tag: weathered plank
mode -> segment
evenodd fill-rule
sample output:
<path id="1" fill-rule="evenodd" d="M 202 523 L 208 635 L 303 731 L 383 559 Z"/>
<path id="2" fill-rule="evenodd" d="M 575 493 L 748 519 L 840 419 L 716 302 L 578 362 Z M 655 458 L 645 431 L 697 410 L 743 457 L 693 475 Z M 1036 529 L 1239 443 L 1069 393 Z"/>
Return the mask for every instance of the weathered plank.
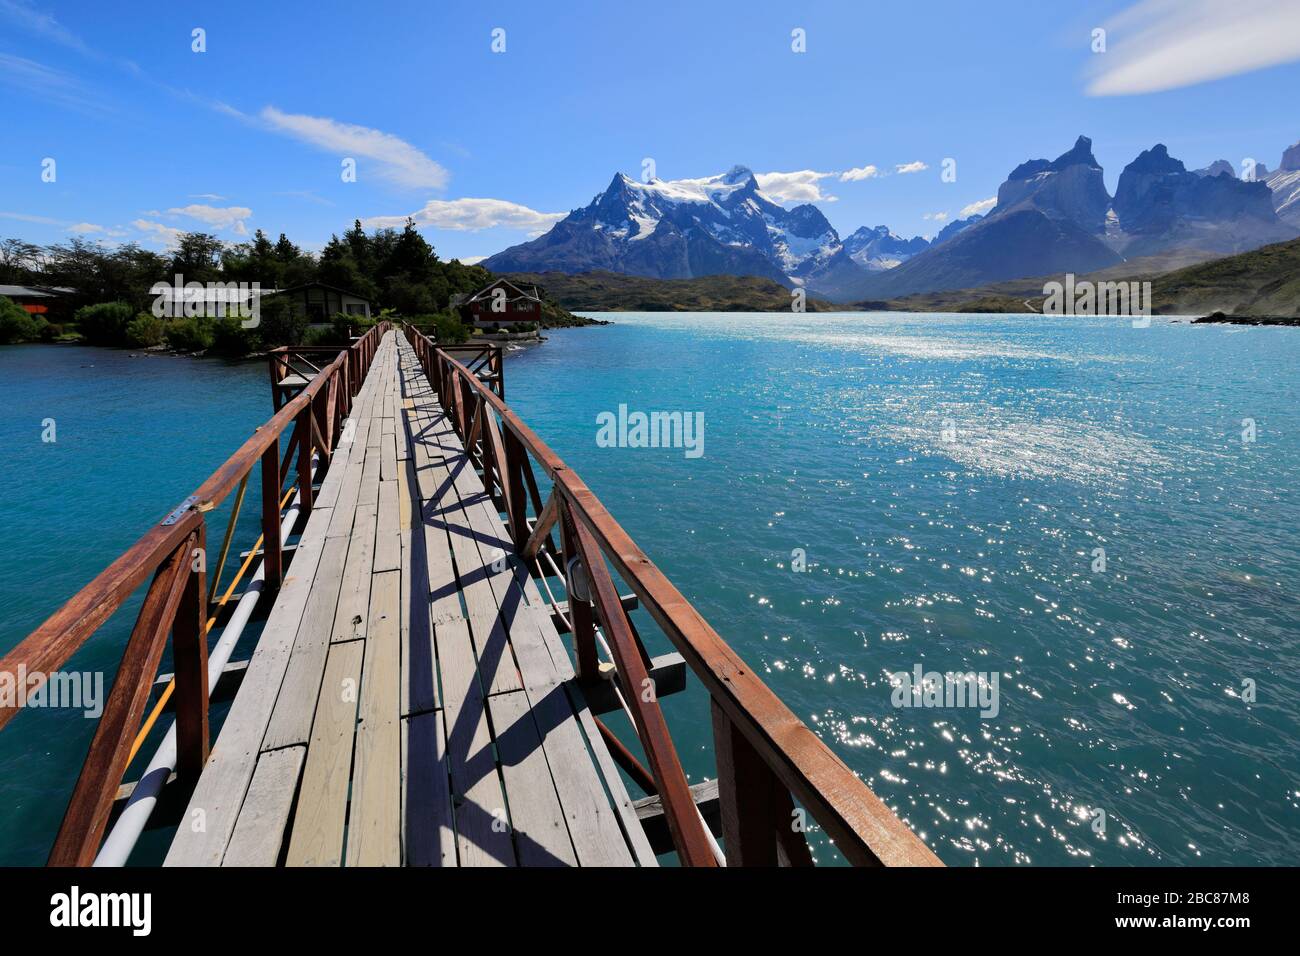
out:
<path id="1" fill-rule="evenodd" d="M 317 568 L 310 595 L 261 749 L 267 751 L 287 746 L 306 744 L 310 735 L 315 702 L 319 694 L 330 638 L 330 627 L 335 617 L 348 543 L 347 538 L 328 538 Z"/>
<path id="2" fill-rule="evenodd" d="M 306 752 L 306 746 L 294 746 L 261 754 L 223 861 L 223 866 L 274 866 L 278 861 Z"/>
<path id="3" fill-rule="evenodd" d="M 509 805 L 519 863 L 523 866 L 577 866 L 577 859 L 530 705 L 524 692 L 513 692 L 489 696 L 488 704 Z"/>
<path id="4" fill-rule="evenodd" d="M 456 823 L 458 855 L 461 866 L 514 866 L 516 861 L 509 830 L 506 803 L 497 769 L 483 693 L 468 629 L 464 621 L 456 620 L 441 623 L 435 629 L 442 683 L 444 728 Z"/>
<path id="5" fill-rule="evenodd" d="M 329 653 L 304 766 L 300 791 L 286 862 L 288 866 L 339 866 L 342 861 L 344 831 L 364 646 L 364 641 L 350 641 L 329 646 Z"/>
<path id="6" fill-rule="evenodd" d="M 165 860 L 168 866 L 213 866 L 220 865 L 254 771 L 256 760 L 310 593 L 314 571 L 322 553 L 330 514 L 329 509 L 315 509 L 299 542 L 299 546 L 249 664 L 248 670 L 189 802 L 187 820 L 202 816 L 204 827 L 179 827 Z"/>
<path id="7" fill-rule="evenodd" d="M 457 865 L 456 842 L 453 821 L 442 712 L 430 712 L 412 716 L 403 721 L 403 833 L 404 863 L 408 866 L 448 867 Z"/>
<path id="8" fill-rule="evenodd" d="M 365 638 L 368 619 L 376 522 L 376 514 L 373 506 L 358 506 L 342 578 L 338 603 L 331 631 L 331 641 L 336 642 Z"/>
<path id="9" fill-rule="evenodd" d="M 347 864 L 351 866 L 400 866 L 400 662 L 401 571 L 388 571 L 376 574 L 372 584 L 369 627 L 366 639 L 348 823 Z"/>

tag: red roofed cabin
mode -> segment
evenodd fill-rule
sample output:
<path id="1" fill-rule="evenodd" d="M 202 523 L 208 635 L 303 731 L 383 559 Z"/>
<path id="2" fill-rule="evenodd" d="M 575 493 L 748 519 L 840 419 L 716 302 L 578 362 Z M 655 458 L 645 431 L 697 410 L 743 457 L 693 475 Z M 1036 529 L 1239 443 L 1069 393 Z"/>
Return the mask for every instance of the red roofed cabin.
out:
<path id="1" fill-rule="evenodd" d="M 453 297 L 452 305 L 457 308 L 464 322 L 479 328 L 489 327 L 495 324 L 505 327 L 518 322 L 541 323 L 541 303 L 540 292 L 535 286 L 519 285 L 505 278 L 500 278 L 471 295 L 461 298 Z"/>

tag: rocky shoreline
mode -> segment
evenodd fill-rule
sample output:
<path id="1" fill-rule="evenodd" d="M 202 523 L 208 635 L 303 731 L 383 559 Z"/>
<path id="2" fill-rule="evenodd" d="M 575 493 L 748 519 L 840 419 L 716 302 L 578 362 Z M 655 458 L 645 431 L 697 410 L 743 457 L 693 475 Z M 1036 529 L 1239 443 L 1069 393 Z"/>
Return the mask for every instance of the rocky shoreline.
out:
<path id="1" fill-rule="evenodd" d="M 1258 326 L 1300 326 L 1300 317 L 1292 316 L 1259 316 L 1227 314 L 1219 310 L 1208 315 L 1193 320 L 1193 324 L 1224 324 Z"/>

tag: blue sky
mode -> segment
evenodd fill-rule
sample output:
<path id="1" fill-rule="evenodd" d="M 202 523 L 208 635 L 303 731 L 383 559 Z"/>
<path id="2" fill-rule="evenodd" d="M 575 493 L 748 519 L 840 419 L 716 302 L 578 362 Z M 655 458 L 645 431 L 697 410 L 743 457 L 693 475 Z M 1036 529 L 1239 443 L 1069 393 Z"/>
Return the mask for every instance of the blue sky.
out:
<path id="1" fill-rule="evenodd" d="M 702 177 L 747 164 L 768 190 L 792 202 L 813 197 L 842 235 L 862 225 L 887 224 L 902 235 L 932 234 L 964 209 L 992 197 L 1010 169 L 1028 158 L 1058 156 L 1082 133 L 1090 136 L 1112 192 L 1122 166 L 1158 141 L 1194 169 L 1222 157 L 1238 168 L 1247 156 L 1275 168 L 1284 148 L 1300 139 L 1300 0 L 1121 0 L 1064 4 L 992 0 L 899 4 L 852 2 L 531 2 L 95 3 L 0 0 L 0 90 L 8 134 L 0 168 L 0 235 L 50 243 L 73 235 L 164 248 L 176 231 L 203 229 L 235 242 L 258 227 L 316 249 L 356 218 L 378 225 L 412 214 L 444 258 L 485 256 L 546 229 L 556 216 L 588 203 L 618 170 L 638 178 L 647 157 L 663 179 Z M 956 182 L 940 179 L 944 158 L 956 159 Z M 356 159 L 356 182 L 340 177 L 344 157 Z M 791 51 L 794 29 L 806 31 L 806 53 Z M 1106 52 L 1092 52 L 1095 28 L 1106 29 Z M 205 30 L 206 52 L 193 52 L 193 29 Z M 54 182 L 41 181 L 46 158 L 55 160 Z M 504 29 L 504 53 L 491 49 L 496 28 Z"/>

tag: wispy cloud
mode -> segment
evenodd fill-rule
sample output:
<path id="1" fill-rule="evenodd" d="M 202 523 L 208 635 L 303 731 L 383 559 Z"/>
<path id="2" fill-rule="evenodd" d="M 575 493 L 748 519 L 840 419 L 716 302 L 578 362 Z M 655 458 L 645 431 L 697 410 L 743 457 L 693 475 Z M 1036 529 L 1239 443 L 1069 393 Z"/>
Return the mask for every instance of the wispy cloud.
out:
<path id="1" fill-rule="evenodd" d="M 895 171 L 899 174 L 907 174 L 920 172 L 929 168 L 925 162 L 917 160 L 909 163 L 895 165 Z"/>
<path id="2" fill-rule="evenodd" d="M 53 225 L 65 225 L 63 221 L 50 217 L 6 211 L 0 211 L 0 218 L 8 219 L 36 224 Z"/>
<path id="3" fill-rule="evenodd" d="M 822 192 L 819 184 L 821 180 L 836 176 L 835 172 L 822 172 L 810 170 L 760 173 L 754 175 L 761 190 L 778 202 L 798 202 L 835 201 L 835 197 L 827 195 Z"/>
<path id="4" fill-rule="evenodd" d="M 372 128 L 341 122 L 330 118 L 286 113 L 273 106 L 266 106 L 259 115 L 261 120 L 272 129 L 342 157 L 363 157 L 372 161 L 379 176 L 405 188 L 444 188 L 449 178 L 447 170 L 416 147 L 394 135 Z M 239 115 L 237 111 L 225 106 L 226 111 Z"/>
<path id="5" fill-rule="evenodd" d="M 1164 91 L 1249 72 L 1300 59 L 1300 5 L 1293 0 L 1142 0 L 1106 24 L 1108 45 L 1106 53 L 1094 55 L 1094 71 L 1086 92 L 1097 96 L 1139 94 Z"/>
<path id="6" fill-rule="evenodd" d="M 59 106 L 84 112 L 103 112 L 107 107 L 101 97 L 72 74 L 42 64 L 32 60 L 0 52 L 0 83 L 30 96 Z"/>
<path id="7" fill-rule="evenodd" d="M 141 232 L 157 236 L 168 246 L 175 245 L 184 234 L 184 230 L 172 227 L 159 222 L 142 219 L 136 219 L 131 222 L 132 226 Z"/>
<path id="8" fill-rule="evenodd" d="M 245 234 L 244 221 L 252 216 L 251 208 L 239 206 L 219 207 L 203 204 L 193 204 L 183 207 L 172 207 L 167 210 L 168 215 L 188 217 L 203 222 L 216 229 L 233 228 L 237 234 Z"/>
<path id="9" fill-rule="evenodd" d="M 991 197 L 966 205 L 960 212 L 960 218 L 967 218 L 973 215 L 983 215 L 995 207 L 997 203 L 996 197 Z"/>
<path id="10" fill-rule="evenodd" d="M 534 236 L 540 234 L 565 217 L 568 213 L 544 213 L 519 204 L 503 200 L 486 198 L 463 198 L 449 201 L 431 200 L 409 216 L 419 225 L 457 231 L 478 231 L 498 227 L 519 230 Z M 406 221 L 407 215 L 393 216 L 376 216 L 363 220 L 363 224 L 372 228 L 399 227 Z"/>
<path id="11" fill-rule="evenodd" d="M 335 206 L 334 202 L 318 195 L 312 191 L 308 190 L 288 190 L 286 191 L 278 191 L 275 195 L 294 197 L 315 204 L 325 206 Z"/>
<path id="12" fill-rule="evenodd" d="M 923 214 L 923 219 L 928 221 L 943 222 L 949 218 L 949 213 L 945 211 L 929 213 Z"/>
<path id="13" fill-rule="evenodd" d="M 210 193 L 201 193 L 199 194 L 190 194 L 188 198 L 205 200 L 210 201 L 224 201 L 227 197 L 221 195 Z"/>
<path id="14" fill-rule="evenodd" d="M 849 169 L 839 174 L 839 181 L 844 182 L 859 181 L 872 178 L 876 178 L 881 175 L 879 169 L 874 165 L 865 165 L 865 166 Z"/>
<path id="15" fill-rule="evenodd" d="M 78 234 L 84 235 L 98 233 L 106 233 L 107 231 L 104 226 L 87 222 L 79 222 L 67 227 L 67 231 Z"/>
<path id="16" fill-rule="evenodd" d="M 89 47 L 78 37 L 57 21 L 54 16 L 38 10 L 19 0 L 0 0 L 0 16 L 36 35 L 87 54 L 93 53 Z"/>

